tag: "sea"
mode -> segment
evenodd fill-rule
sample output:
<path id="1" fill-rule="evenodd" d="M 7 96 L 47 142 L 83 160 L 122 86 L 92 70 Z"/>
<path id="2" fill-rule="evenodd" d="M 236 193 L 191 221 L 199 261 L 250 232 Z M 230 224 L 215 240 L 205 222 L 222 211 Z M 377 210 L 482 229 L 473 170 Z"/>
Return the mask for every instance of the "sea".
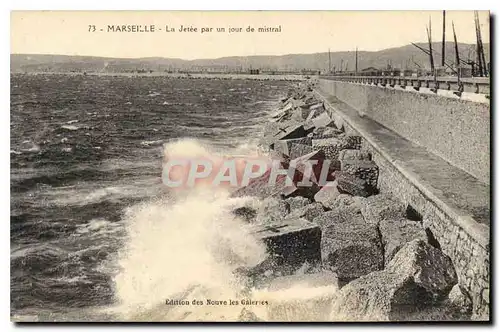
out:
<path id="1" fill-rule="evenodd" d="M 264 249 L 240 232 L 238 223 L 228 214 L 233 203 L 222 193 L 203 191 L 175 197 L 161 182 L 162 160 L 166 150 L 242 155 L 258 153 L 258 141 L 268 114 L 274 110 L 294 82 L 276 80 L 198 79 L 155 76 L 39 74 L 11 74 L 10 151 L 11 200 L 10 205 L 10 247 L 11 319 L 17 321 L 139 321 L 186 319 L 191 314 L 194 320 L 225 320 L 232 316 L 227 309 L 215 314 L 204 308 L 203 313 L 193 314 L 191 310 L 168 315 L 165 302 L 179 292 L 200 284 L 205 288 L 196 290 L 199 301 L 237 298 L 230 271 L 238 264 L 256 264 L 262 257 Z"/>

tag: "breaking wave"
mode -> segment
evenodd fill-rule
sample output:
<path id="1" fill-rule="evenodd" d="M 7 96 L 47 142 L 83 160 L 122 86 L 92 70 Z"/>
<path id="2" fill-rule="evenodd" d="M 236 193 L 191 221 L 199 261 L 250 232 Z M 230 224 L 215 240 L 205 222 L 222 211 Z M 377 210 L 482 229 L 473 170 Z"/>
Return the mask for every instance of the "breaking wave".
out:
<path id="1" fill-rule="evenodd" d="M 285 290 L 249 289 L 243 280 L 234 273 L 237 268 L 255 266 L 267 257 L 265 245 L 249 233 L 246 222 L 232 214 L 232 209 L 250 203 L 259 206 L 253 197 L 231 198 L 229 191 L 223 188 L 209 188 L 201 186 L 175 193 L 167 198 L 134 206 L 128 210 L 124 219 L 128 235 L 125 246 L 117 260 L 119 272 L 114 278 L 116 305 L 110 310 L 124 320 L 145 321 L 239 321 L 246 309 L 265 320 L 297 320 L 295 312 L 301 312 L 300 320 L 326 319 L 333 294 L 337 291 L 336 287 L 311 288 L 306 285 L 293 285 Z M 195 140 L 179 140 L 165 145 L 165 156 L 172 154 L 192 157 L 207 156 L 219 153 Z M 240 150 L 233 150 L 234 154 L 250 153 L 259 154 L 259 150 L 243 144 Z M 239 305 L 206 305 L 207 300 L 220 301 L 238 300 Z M 167 305 L 166 300 L 187 300 L 189 305 Z M 204 305 L 191 305 L 193 300 L 203 301 Z M 267 305 L 252 305 L 252 301 L 259 303 Z"/>
<path id="2" fill-rule="evenodd" d="M 235 217 L 231 212 L 235 205 L 241 204 L 243 198 L 229 198 L 229 192 L 222 188 L 215 189 L 211 188 L 195 187 L 188 191 L 178 192 L 168 198 L 136 205 L 128 210 L 124 219 L 128 235 L 125 247 L 120 253 L 118 260 L 120 271 L 115 278 L 115 290 L 118 306 L 114 309 L 126 319 L 176 319 L 164 304 L 167 299 L 173 298 L 181 292 L 193 287 L 202 292 L 199 296 L 211 296 L 215 298 L 236 298 L 243 286 L 232 272 L 239 267 L 256 265 L 266 257 L 266 249 L 262 243 L 247 234 L 243 221 Z M 181 140 L 165 145 L 165 155 L 172 154 L 187 156 L 211 155 L 210 148 L 201 144 L 195 140 Z"/>

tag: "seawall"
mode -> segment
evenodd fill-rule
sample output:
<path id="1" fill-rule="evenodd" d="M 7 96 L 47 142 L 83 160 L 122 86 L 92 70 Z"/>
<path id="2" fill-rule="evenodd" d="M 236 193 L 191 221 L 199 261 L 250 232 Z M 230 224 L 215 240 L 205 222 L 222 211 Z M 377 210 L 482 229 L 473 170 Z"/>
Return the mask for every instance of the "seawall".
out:
<path id="1" fill-rule="evenodd" d="M 346 83 L 320 81 L 316 90 L 317 95 L 323 100 L 326 108 L 338 128 L 362 137 L 362 150 L 369 152 L 379 168 L 378 188 L 381 193 L 389 193 L 416 212 L 430 236 L 452 260 L 458 274 L 460 286 L 469 294 L 473 303 L 473 319 L 484 320 L 489 316 L 490 253 L 490 186 L 483 181 L 489 179 L 489 137 L 478 129 L 487 125 L 486 131 L 489 136 L 489 107 L 431 96 L 423 96 L 412 93 Z M 461 163 L 461 167 L 448 163 L 443 153 Z M 482 181 L 465 171 L 466 167 L 478 174 L 482 174 Z M 482 161 L 484 165 L 473 165 L 474 157 Z M 398 106 L 403 110 L 398 112 Z M 419 131 L 425 131 L 426 136 Z M 462 127 L 464 131 L 460 136 Z"/>
<path id="2" fill-rule="evenodd" d="M 485 183 L 490 183 L 490 107 L 488 103 L 475 102 L 445 97 L 439 95 L 411 92 L 398 89 L 361 84 L 319 79 L 318 88 L 326 94 L 334 97 L 350 106 L 362 114 L 374 120 L 405 138 L 424 147 L 453 165 L 465 171 Z"/>

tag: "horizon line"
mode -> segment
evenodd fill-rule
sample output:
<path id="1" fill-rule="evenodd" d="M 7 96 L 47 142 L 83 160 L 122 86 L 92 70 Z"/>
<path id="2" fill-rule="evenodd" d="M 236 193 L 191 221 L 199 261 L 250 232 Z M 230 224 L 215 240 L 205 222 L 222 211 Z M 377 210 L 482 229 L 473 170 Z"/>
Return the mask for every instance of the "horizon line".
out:
<path id="1" fill-rule="evenodd" d="M 186 61 L 213 60 L 217 60 L 226 58 L 245 57 L 278 57 L 296 55 L 310 55 L 328 53 L 343 53 L 356 52 L 355 48 L 354 50 L 314 52 L 312 53 L 296 53 L 274 54 L 267 55 L 265 54 L 243 55 L 230 55 L 214 58 L 203 58 L 187 59 L 174 57 L 162 56 L 127 57 L 114 56 L 86 55 L 54 53 L 10 53 L 10 55 L 42 56 L 57 56 L 80 57 L 90 57 L 108 59 L 122 59 L 133 60 L 157 58 L 162 59 L 171 59 Z M 413 45 L 410 43 L 399 46 L 382 49 L 374 51 L 360 50 L 358 48 L 357 52 L 374 53 Z M 415 42 L 415 44 L 428 44 L 427 40 L 419 42 Z M 459 43 L 457 44 L 476 45 L 473 43 Z M 441 44 L 441 41 L 436 41 L 431 44 Z M 452 41 L 447 41 L 444 43 L 455 43 Z M 488 45 L 491 43 L 482 43 Z"/>

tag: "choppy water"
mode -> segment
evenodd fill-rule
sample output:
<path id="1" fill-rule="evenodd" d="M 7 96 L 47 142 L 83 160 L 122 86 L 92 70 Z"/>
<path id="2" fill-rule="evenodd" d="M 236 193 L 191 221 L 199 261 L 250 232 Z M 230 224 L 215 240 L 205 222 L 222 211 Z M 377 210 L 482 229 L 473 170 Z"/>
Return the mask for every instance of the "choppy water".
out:
<path id="1" fill-rule="evenodd" d="M 231 295 L 229 270 L 234 264 L 249 263 L 259 259 L 263 249 L 237 231 L 238 225 L 225 216 L 231 203 L 223 195 L 215 192 L 181 199 L 169 197 L 160 182 L 163 146 L 181 138 L 192 138 L 184 147 L 195 146 L 217 152 L 241 154 L 252 151 L 265 116 L 286 92 L 290 82 L 268 81 L 167 79 L 163 77 L 32 75 L 11 75 L 11 314 L 14 319 L 29 320 L 101 320 L 130 318 L 130 310 L 134 311 L 137 319 L 137 308 L 157 305 L 172 293 L 197 281 L 201 276 L 212 289 L 223 289 Z M 226 242 L 235 250 L 237 259 L 228 263 L 215 245 Z M 154 314 L 143 319 L 154 319 Z"/>

